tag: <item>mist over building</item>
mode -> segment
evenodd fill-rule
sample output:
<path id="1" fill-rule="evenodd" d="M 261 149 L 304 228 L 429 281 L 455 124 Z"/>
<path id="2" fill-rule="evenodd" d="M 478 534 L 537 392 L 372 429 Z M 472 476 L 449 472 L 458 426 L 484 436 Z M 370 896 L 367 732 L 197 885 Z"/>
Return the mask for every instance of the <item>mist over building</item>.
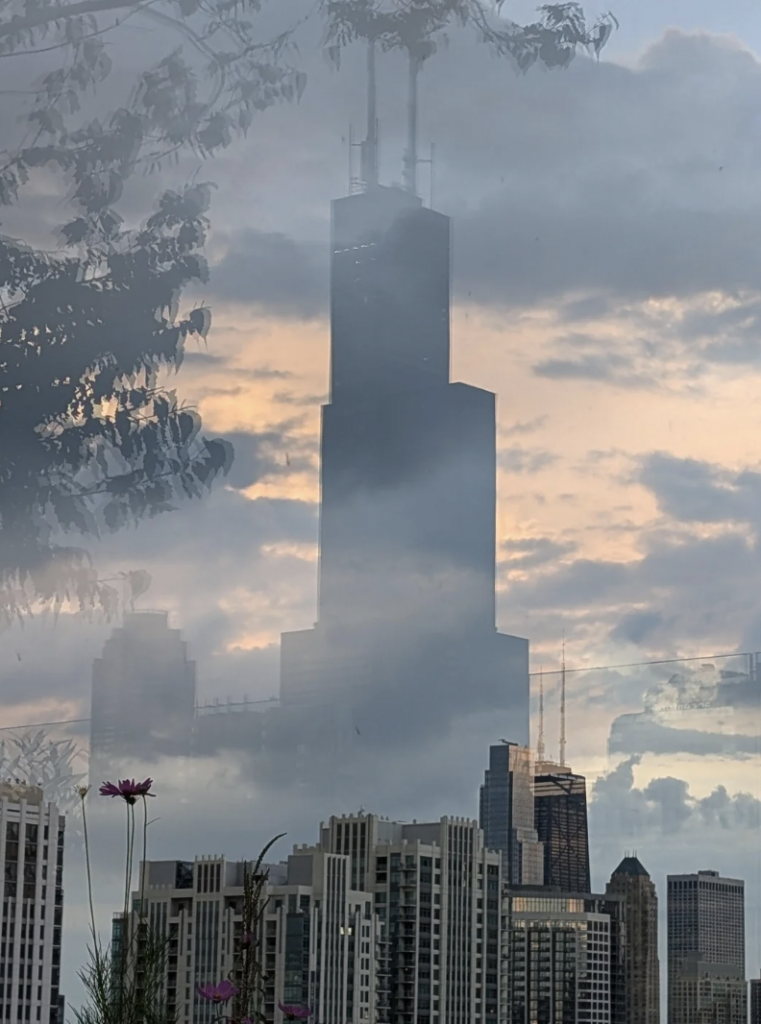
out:
<path id="1" fill-rule="evenodd" d="M 190 753 L 196 701 L 196 666 L 188 657 L 187 646 L 179 630 L 170 628 L 167 612 L 143 612 L 125 614 L 123 625 L 115 629 L 105 644 L 102 654 L 93 664 L 91 711 L 91 773 L 93 777 L 121 758 L 139 759 L 149 763 L 161 756 L 186 755 Z"/>
<path id="2" fill-rule="evenodd" d="M 407 187 L 384 187 L 377 181 L 375 118 L 370 111 L 361 190 L 333 202 L 331 236 L 331 341 L 330 402 L 322 409 L 320 550 L 317 623 L 310 629 L 282 634 L 281 697 L 284 708 L 341 700 L 349 703 L 365 744 L 387 744 L 442 725 L 454 711 L 502 709 L 518 742 L 528 743 L 528 641 L 496 632 L 496 422 L 494 393 L 450 380 L 450 220 L 422 204 L 414 185 L 415 152 L 407 152 Z"/>

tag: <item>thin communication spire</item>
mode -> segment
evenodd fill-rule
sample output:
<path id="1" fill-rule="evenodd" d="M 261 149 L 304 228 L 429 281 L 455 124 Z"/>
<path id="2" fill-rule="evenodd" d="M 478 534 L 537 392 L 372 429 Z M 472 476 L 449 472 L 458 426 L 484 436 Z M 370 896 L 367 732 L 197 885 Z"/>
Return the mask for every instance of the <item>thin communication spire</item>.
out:
<path id="1" fill-rule="evenodd" d="M 559 762 L 561 766 L 565 767 L 566 763 L 566 675 L 565 652 L 565 638 L 563 633 L 562 649 L 561 672 L 560 722 Z"/>
<path id="2" fill-rule="evenodd" d="M 419 163 L 417 150 L 418 132 L 418 77 L 422 59 L 412 46 L 408 52 L 409 57 L 408 70 L 408 134 L 407 147 L 404 158 L 404 188 L 413 195 L 417 195 L 417 168 Z"/>
<path id="3" fill-rule="evenodd" d="M 378 186 L 379 180 L 379 124 L 377 116 L 377 88 L 375 43 L 372 39 L 368 41 L 367 58 L 367 116 L 366 137 L 364 141 L 355 143 L 351 124 L 349 128 L 349 190 L 352 195 L 358 192 L 365 192 Z M 360 150 L 359 177 L 354 176 L 354 162 L 353 155 L 355 148 Z"/>
<path id="4" fill-rule="evenodd" d="M 539 762 L 545 761 L 544 715 L 544 698 L 543 675 L 543 668 L 540 666 L 539 703 L 539 728 L 537 744 L 537 758 Z"/>
<path id="5" fill-rule="evenodd" d="M 376 53 L 374 40 L 370 39 L 368 43 L 367 60 L 368 87 L 367 92 L 367 132 L 366 139 L 362 146 L 361 156 L 362 160 L 361 174 L 365 189 L 370 189 L 378 185 L 379 173 L 379 156 L 377 102 Z"/>

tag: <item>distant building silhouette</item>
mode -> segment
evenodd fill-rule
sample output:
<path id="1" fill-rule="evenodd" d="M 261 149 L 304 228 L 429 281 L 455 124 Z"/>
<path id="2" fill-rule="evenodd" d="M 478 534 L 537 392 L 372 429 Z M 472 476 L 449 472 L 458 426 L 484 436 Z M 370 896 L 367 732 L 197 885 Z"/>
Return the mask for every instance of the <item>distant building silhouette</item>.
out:
<path id="1" fill-rule="evenodd" d="M 313 629 L 283 634 L 281 656 L 281 698 L 284 706 L 342 700 L 349 702 L 365 743 L 389 743 L 398 733 L 398 710 L 403 707 L 406 728 L 432 727 L 456 707 L 474 710 L 498 707 L 509 713 L 517 740 L 528 743 L 528 641 L 495 631 L 496 520 L 496 430 L 494 394 L 465 384 L 450 382 L 450 226 L 448 217 L 424 207 L 418 197 L 401 189 L 376 186 L 333 202 L 332 217 L 330 403 L 322 409 L 320 547 L 318 621 Z"/>
<path id="2" fill-rule="evenodd" d="M 667 876 L 668 900 L 667 908 L 668 930 L 668 1024 L 744 1024 L 747 1020 L 747 987 L 745 975 L 744 881 L 724 878 L 715 871 L 700 871 L 695 874 Z"/>
<path id="3" fill-rule="evenodd" d="M 538 838 L 544 848 L 544 884 L 558 887 L 562 893 L 585 893 L 591 891 L 586 789 L 586 780 L 583 776 L 574 774 L 570 768 L 548 762 L 537 762 L 535 767 L 534 788 L 534 823 Z"/>
<path id="4" fill-rule="evenodd" d="M 660 973 L 658 950 L 658 902 L 655 887 L 648 873 L 636 856 L 626 856 L 614 871 L 606 887 L 606 896 L 617 896 L 623 898 L 626 935 L 624 963 L 626 1002 L 626 1024 L 660 1024 Z"/>
<path id="5" fill-rule="evenodd" d="M 106 643 L 101 657 L 95 660 L 93 668 L 91 716 L 91 775 L 107 770 L 111 760 L 143 758 L 146 763 L 163 755 L 190 754 L 196 696 L 196 664 L 189 659 L 186 645 L 178 630 L 171 629 L 166 612 L 137 612 L 125 615 L 123 625 L 117 628 Z"/>
<path id="6" fill-rule="evenodd" d="M 534 827 L 535 816 L 533 782 L 533 758 L 530 749 L 513 743 L 505 742 L 489 747 L 489 763 L 480 792 L 480 825 L 483 830 L 487 847 L 500 852 L 502 856 L 503 880 L 511 885 L 542 885 L 544 877 L 543 857 L 545 852 Z"/>

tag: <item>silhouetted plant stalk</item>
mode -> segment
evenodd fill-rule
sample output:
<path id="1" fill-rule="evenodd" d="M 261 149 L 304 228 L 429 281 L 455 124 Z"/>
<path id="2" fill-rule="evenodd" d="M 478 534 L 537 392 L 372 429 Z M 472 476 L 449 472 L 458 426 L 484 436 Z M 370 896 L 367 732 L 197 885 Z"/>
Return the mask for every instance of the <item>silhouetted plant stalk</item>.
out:
<path id="1" fill-rule="evenodd" d="M 198 994 L 204 999 L 220 1006 L 220 1013 L 212 1019 L 212 1024 L 267 1024 L 267 1018 L 263 1011 L 265 974 L 259 953 L 262 920 L 268 901 L 266 890 L 268 872 L 263 865 L 264 858 L 275 842 L 282 838 L 282 834 L 272 839 L 264 848 L 253 865 L 244 864 L 242 901 L 239 907 L 241 916 L 240 927 L 234 938 L 233 964 L 227 976 L 218 983 L 208 983 L 197 988 Z"/>
<path id="2" fill-rule="evenodd" d="M 94 907 L 92 877 L 92 863 L 86 809 L 86 800 L 90 787 L 80 787 L 79 792 L 82 808 L 91 938 L 88 950 L 90 961 L 79 973 L 89 999 L 82 1008 L 74 1011 L 78 1024 L 172 1024 L 173 1018 L 168 1009 L 165 991 L 168 938 L 149 927 L 146 917 L 145 884 L 145 868 L 141 874 L 139 900 L 136 913 L 130 905 L 136 834 L 135 804 L 139 798 L 143 805 L 142 840 L 142 863 L 147 863 L 147 797 L 155 795 L 150 792 L 153 780 L 147 779 L 141 783 L 125 779 L 117 784 L 105 783 L 100 790 L 101 795 L 122 798 L 126 812 L 126 836 L 124 894 L 118 943 L 103 944 L 97 930 Z"/>
<path id="3" fill-rule="evenodd" d="M 177 1016 L 171 1012 L 166 994 L 167 967 L 171 938 L 152 927 L 148 919 L 146 904 L 148 816 L 147 799 L 153 796 L 151 778 L 141 782 L 126 780 L 101 785 L 99 795 L 119 798 L 124 802 L 126 814 L 125 872 L 119 941 L 103 945 L 98 934 L 94 907 L 91 852 L 85 801 L 91 787 L 83 786 L 78 789 L 82 812 L 91 940 L 88 950 L 89 962 L 79 973 L 88 997 L 84 1007 L 74 1011 L 77 1024 L 173 1024 Z M 241 919 L 236 925 L 232 966 L 225 979 L 197 986 L 198 996 L 220 1006 L 220 1013 L 212 1021 L 230 1024 L 268 1024 L 263 1010 L 265 977 L 260 951 L 263 915 L 268 901 L 266 893 L 268 873 L 264 865 L 265 855 L 283 835 L 278 835 L 266 845 L 255 862 L 244 864 L 242 898 L 237 907 Z M 139 799 L 142 803 L 142 866 L 137 907 L 131 905 L 132 882 L 137 825 L 134 807 Z M 287 1019 L 306 1019 L 312 1015 L 307 1007 L 282 1007 Z"/>

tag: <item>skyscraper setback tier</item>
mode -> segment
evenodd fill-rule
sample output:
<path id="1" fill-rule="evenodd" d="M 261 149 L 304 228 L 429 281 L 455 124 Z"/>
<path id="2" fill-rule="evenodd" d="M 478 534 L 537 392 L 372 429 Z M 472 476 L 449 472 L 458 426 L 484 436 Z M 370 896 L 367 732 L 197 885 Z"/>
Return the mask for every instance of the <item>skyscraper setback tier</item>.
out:
<path id="1" fill-rule="evenodd" d="M 528 641 L 497 633 L 495 624 L 496 502 L 496 438 L 495 395 L 449 379 L 450 224 L 447 217 L 423 207 L 418 198 L 400 189 L 376 187 L 333 203 L 331 287 L 331 396 L 322 413 L 320 547 L 318 621 L 313 629 L 283 635 L 281 657 L 281 695 L 284 705 L 346 699 L 352 706 L 366 742 L 372 742 L 387 718 L 381 711 L 403 703 L 407 724 L 436 726 L 435 717 L 456 709 L 505 709 L 519 742 L 528 742 Z"/>

